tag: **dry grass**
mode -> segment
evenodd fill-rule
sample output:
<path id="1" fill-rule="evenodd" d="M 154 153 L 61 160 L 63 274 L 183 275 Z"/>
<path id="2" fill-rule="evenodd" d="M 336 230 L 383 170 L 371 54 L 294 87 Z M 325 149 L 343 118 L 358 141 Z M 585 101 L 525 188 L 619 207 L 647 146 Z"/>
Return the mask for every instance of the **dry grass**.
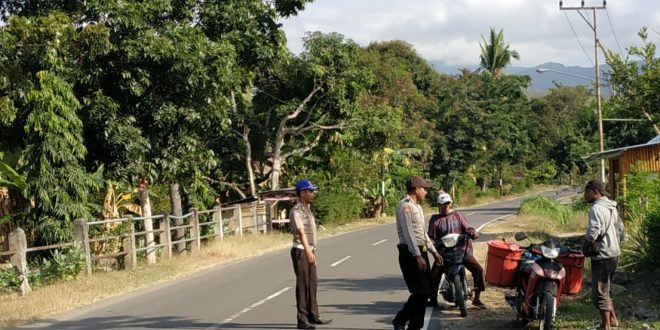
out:
<path id="1" fill-rule="evenodd" d="M 104 299 L 147 287 L 181 278 L 193 273 L 232 261 L 261 254 L 288 247 L 291 243 L 291 234 L 281 234 L 235 237 L 228 237 L 221 241 L 206 245 L 197 253 L 191 256 L 181 256 L 153 265 L 140 265 L 135 271 L 121 271 L 102 273 L 95 273 L 91 276 L 83 276 L 71 282 L 65 282 L 38 288 L 24 298 L 14 294 L 0 296 L 0 330 L 21 323 L 37 320 L 51 315 L 83 307 Z M 379 219 L 361 220 L 341 226 L 330 226 L 320 229 L 320 236 L 324 237 L 394 221 L 392 217 Z"/>

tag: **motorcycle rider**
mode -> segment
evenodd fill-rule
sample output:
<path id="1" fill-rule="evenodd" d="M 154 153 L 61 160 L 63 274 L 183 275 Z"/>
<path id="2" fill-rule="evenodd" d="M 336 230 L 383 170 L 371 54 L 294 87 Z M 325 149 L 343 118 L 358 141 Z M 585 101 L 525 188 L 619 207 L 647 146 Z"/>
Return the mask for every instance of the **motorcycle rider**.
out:
<path id="1" fill-rule="evenodd" d="M 471 239 L 476 239 L 481 236 L 474 228 L 470 226 L 466 218 L 460 212 L 451 210 L 452 201 L 451 196 L 443 191 L 441 191 L 437 198 L 437 202 L 439 213 L 432 215 L 429 221 L 428 232 L 428 236 L 435 241 L 440 239 L 447 234 L 467 234 Z M 471 272 L 474 282 L 474 292 L 473 305 L 485 308 L 485 304 L 480 300 L 480 294 L 485 290 L 484 275 L 483 269 L 476 259 L 473 254 L 473 248 L 470 240 L 463 247 L 465 254 L 463 262 L 465 267 Z M 445 270 L 444 265 L 438 264 L 434 264 L 432 272 L 431 288 L 435 294 L 431 295 L 430 304 L 434 306 L 438 306 L 437 295 L 441 278 Z"/>

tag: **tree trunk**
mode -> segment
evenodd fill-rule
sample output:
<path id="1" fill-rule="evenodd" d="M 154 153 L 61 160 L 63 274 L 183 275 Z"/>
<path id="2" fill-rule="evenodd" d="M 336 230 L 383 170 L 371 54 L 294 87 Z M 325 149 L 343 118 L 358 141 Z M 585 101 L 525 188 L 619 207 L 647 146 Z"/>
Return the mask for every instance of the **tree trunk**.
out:
<path id="1" fill-rule="evenodd" d="M 280 188 L 280 181 L 281 169 L 283 161 L 282 156 L 281 150 L 283 145 L 284 136 L 283 132 L 278 132 L 276 138 L 274 146 L 272 159 L 271 180 L 271 189 L 276 190 Z M 283 129 L 280 130 L 283 131 Z"/>
<path id="2" fill-rule="evenodd" d="M 247 124 L 245 124 L 242 136 L 245 144 L 245 164 L 248 175 L 248 178 L 250 187 L 251 195 L 256 197 L 256 187 L 255 182 L 254 171 L 252 166 L 251 149 L 251 145 L 249 139 L 249 135 L 250 129 Z"/>
<path id="3" fill-rule="evenodd" d="M 172 215 L 176 217 L 175 220 L 175 226 L 182 226 L 184 223 L 183 218 L 180 217 L 183 215 L 181 197 L 178 183 L 170 183 L 170 194 L 172 211 Z M 178 241 L 183 239 L 185 235 L 185 228 L 177 228 L 174 236 L 173 241 Z M 185 251 L 185 242 L 179 242 L 176 246 L 177 253 L 181 253 Z"/>
<path id="4" fill-rule="evenodd" d="M 149 197 L 148 190 L 148 181 L 144 178 L 140 178 L 139 183 L 139 193 L 140 204 L 142 212 L 142 217 L 144 217 L 144 229 L 147 233 L 145 234 L 146 246 L 149 247 L 153 247 L 146 250 L 147 262 L 149 264 L 156 263 L 156 255 L 154 247 L 156 245 L 155 242 L 153 230 L 153 221 L 150 217 L 152 216 L 152 210 Z"/>

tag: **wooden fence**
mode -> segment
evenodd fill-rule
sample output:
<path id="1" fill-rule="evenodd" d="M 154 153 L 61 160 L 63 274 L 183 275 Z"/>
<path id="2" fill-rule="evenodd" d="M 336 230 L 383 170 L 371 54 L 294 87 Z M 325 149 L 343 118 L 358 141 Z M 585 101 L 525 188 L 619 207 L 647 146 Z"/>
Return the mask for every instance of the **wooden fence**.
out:
<path id="1" fill-rule="evenodd" d="M 123 258 L 124 269 L 136 269 L 139 255 L 155 254 L 158 258 L 150 258 L 154 260 L 171 259 L 174 253 L 195 252 L 200 250 L 203 241 L 222 240 L 228 235 L 242 236 L 246 234 L 257 235 L 272 232 L 272 221 L 269 210 L 270 204 L 262 202 L 253 202 L 248 204 L 237 204 L 232 206 L 200 211 L 193 209 L 188 213 L 180 217 L 166 214 L 148 217 L 128 217 L 117 219 L 90 221 L 80 219 L 74 220 L 74 241 L 46 246 L 28 247 L 26 238 L 22 229 L 18 228 L 9 235 L 10 251 L 0 252 L 0 256 L 10 256 L 10 261 L 19 276 L 21 294 L 29 294 L 30 288 L 27 279 L 27 253 L 38 251 L 58 249 L 76 245 L 82 249 L 85 256 L 86 274 L 90 275 L 100 260 Z M 119 226 L 119 233 L 108 236 L 90 237 L 90 229 L 107 225 Z M 108 253 L 95 253 L 100 245 L 116 247 Z M 145 231 L 143 223 L 147 218 L 153 221 L 153 230 Z M 147 234 L 153 234 L 154 242 L 147 242 Z M 173 225 L 177 220 L 184 220 L 182 225 Z M 182 228 L 184 233 L 179 237 L 175 236 Z"/>

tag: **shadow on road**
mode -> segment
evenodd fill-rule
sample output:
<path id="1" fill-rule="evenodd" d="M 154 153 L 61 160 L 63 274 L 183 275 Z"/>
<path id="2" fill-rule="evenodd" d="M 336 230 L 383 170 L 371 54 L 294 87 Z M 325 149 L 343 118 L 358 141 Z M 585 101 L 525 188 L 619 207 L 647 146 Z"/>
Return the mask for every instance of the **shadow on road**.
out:
<path id="1" fill-rule="evenodd" d="M 120 315 L 108 317 L 98 317 L 86 318 L 74 321 L 66 321 L 42 320 L 36 324 L 41 329 L 64 329 L 68 330 L 117 329 L 129 329 L 133 328 L 148 329 L 170 329 L 174 328 L 185 329 L 199 329 L 214 328 L 217 324 L 210 322 L 200 322 L 195 320 L 177 317 L 168 316 L 158 317 L 138 317 L 127 315 Z M 28 327 L 18 327 L 14 329 L 29 329 L 34 327 L 30 326 Z"/>

